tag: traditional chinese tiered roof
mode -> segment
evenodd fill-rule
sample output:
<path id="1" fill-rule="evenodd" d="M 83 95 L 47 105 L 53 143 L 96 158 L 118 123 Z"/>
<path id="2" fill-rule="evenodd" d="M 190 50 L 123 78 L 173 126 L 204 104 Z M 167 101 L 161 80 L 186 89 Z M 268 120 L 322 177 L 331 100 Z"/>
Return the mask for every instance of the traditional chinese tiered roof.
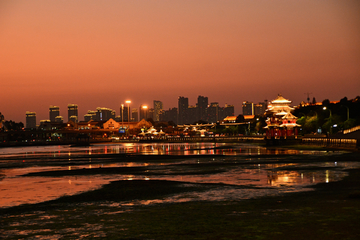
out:
<path id="1" fill-rule="evenodd" d="M 292 101 L 289 100 L 284 98 L 281 94 L 279 94 L 276 99 L 273 100 L 268 106 L 267 112 L 271 114 L 272 115 L 274 114 L 279 116 L 283 116 L 295 109 L 291 107 L 290 106 L 290 105 Z"/>
<path id="2" fill-rule="evenodd" d="M 271 102 L 268 107 L 267 113 L 268 117 L 267 121 L 266 119 L 267 127 L 265 128 L 287 128 L 287 129 L 296 127 L 300 127 L 301 126 L 296 123 L 297 117 L 290 112 L 294 109 L 290 107 L 291 101 L 287 99 L 286 99 L 280 95 L 278 95 L 276 99 L 272 101 Z"/>

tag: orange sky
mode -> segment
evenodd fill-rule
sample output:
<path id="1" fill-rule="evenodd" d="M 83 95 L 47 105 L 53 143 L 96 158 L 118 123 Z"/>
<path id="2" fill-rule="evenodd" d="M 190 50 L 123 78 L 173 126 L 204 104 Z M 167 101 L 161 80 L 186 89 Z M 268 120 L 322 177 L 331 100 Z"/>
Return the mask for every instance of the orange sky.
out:
<path id="1" fill-rule="evenodd" d="M 79 120 L 83 120 L 83 115 L 89 110 L 94 110 L 98 107 L 109 107 L 119 112 L 120 104 L 131 98 L 133 108 L 145 103 L 152 107 L 153 100 L 163 101 L 165 109 L 176 107 L 178 95 L 188 97 L 190 104 L 195 105 L 198 95 L 208 96 L 210 102 L 218 101 L 222 107 L 226 103 L 235 105 L 235 114 L 241 113 L 241 103 L 246 100 L 256 102 L 273 99 L 280 93 L 296 105 L 307 98 L 307 91 L 320 102 L 325 99 L 338 100 L 344 97 L 353 98 L 360 94 L 360 1 L 316 1 L 312 0 L 254 1 L 214 1 L 210 0 L 198 1 L 97 1 L 93 0 L 73 1 L 0 1 L 0 86 L 1 92 L 0 111 L 7 120 L 25 121 L 25 111 L 37 112 L 37 120 L 48 119 L 48 109 L 50 105 L 60 106 L 60 113 L 67 120 L 66 104 L 75 103 L 79 105 Z"/>

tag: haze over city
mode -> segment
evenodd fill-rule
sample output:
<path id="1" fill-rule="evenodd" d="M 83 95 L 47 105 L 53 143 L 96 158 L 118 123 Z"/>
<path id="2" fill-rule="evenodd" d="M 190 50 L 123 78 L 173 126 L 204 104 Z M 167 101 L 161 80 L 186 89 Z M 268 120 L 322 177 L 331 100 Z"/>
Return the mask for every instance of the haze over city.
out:
<path id="1" fill-rule="evenodd" d="M 273 99 L 280 93 L 296 105 L 307 99 L 307 92 L 319 102 L 325 99 L 338 100 L 346 96 L 350 99 L 360 95 L 360 5 L 359 1 L 211 1 L 40 1 L 14 1 L 0 2 L 0 55 L 1 99 L 0 112 L 9 120 L 25 122 L 25 111 L 35 111 L 38 119 L 49 119 L 49 105 L 60 106 L 60 114 L 66 116 L 68 103 L 78 104 L 80 120 L 85 113 L 98 107 L 109 107 L 119 113 L 120 104 L 130 99 L 132 108 L 138 108 L 142 103 L 152 106 L 153 100 L 163 101 L 165 110 L 177 106 L 178 96 L 188 97 L 190 105 L 195 105 L 198 95 L 208 96 L 210 102 L 218 102 L 223 107 L 225 103 L 235 105 L 235 115 L 241 113 L 241 102 L 246 101 L 259 102 Z"/>

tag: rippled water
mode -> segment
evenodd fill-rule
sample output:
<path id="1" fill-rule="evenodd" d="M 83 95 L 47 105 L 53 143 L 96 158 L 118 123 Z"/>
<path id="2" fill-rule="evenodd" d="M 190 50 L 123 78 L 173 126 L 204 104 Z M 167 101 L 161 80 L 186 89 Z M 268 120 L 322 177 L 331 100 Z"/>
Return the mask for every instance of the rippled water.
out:
<path id="1" fill-rule="evenodd" d="M 134 201 L 130 204 L 147 204 L 167 202 L 180 202 L 196 200 L 234 200 L 250 198 L 266 195 L 272 195 L 285 192 L 309 190 L 307 186 L 321 182 L 337 181 L 347 174 L 342 170 L 360 166 L 358 162 L 316 162 L 316 157 L 313 162 L 306 161 L 302 162 L 298 159 L 333 154 L 339 154 L 343 152 L 306 151 L 279 149 L 270 149 L 263 147 L 244 144 L 194 143 L 154 144 L 125 143 L 121 144 L 102 144 L 85 147 L 55 146 L 37 147 L 8 148 L 0 149 L 0 207 L 14 206 L 26 203 L 36 203 L 58 198 L 65 195 L 70 195 L 99 188 L 110 181 L 139 179 L 144 180 L 168 180 L 195 183 L 219 183 L 223 185 L 204 192 L 195 192 L 178 194 L 161 199 L 142 201 Z M 107 174 L 49 177 L 22 176 L 28 173 L 61 170 L 71 171 L 77 169 L 104 168 L 107 167 L 149 167 L 149 174 L 128 175 L 124 174 Z M 117 157 L 125 154 L 164 155 L 176 155 L 185 156 L 176 159 L 154 158 L 150 160 L 145 157 L 143 161 L 117 161 Z M 206 167 L 211 163 L 216 163 L 214 171 L 207 173 L 201 172 L 197 174 L 189 171 L 188 167 L 199 165 Z M 288 160 L 294 158 L 294 163 L 280 163 L 273 163 L 284 158 Z"/>

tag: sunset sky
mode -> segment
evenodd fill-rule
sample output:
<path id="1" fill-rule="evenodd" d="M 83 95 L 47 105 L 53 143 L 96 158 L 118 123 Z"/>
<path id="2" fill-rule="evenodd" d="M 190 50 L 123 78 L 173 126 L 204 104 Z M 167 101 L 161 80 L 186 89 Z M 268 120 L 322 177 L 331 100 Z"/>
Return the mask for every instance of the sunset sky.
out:
<path id="1" fill-rule="evenodd" d="M 296 105 L 306 100 L 308 91 L 318 102 L 325 99 L 338 100 L 346 96 L 350 99 L 360 95 L 360 1 L 304 0 L 286 0 L 280 1 L 256 0 L 252 1 L 238 0 L 234 1 L 220 0 L 138 1 L 134 0 L 122 1 L 115 0 L 51 1 L 46 0 L 24 1 L 0 1 L 0 88 L 1 92 L 0 111 L 6 119 L 25 122 L 25 111 L 37 112 L 37 121 L 49 118 L 48 110 L 50 105 L 60 106 L 60 113 L 67 121 L 67 104 L 72 103 L 79 105 L 79 120 L 83 120 L 83 115 L 89 110 L 94 110 L 98 107 L 109 107 L 119 113 L 120 104 L 132 99 L 131 107 L 138 108 L 140 104 L 148 104 L 151 108 L 154 100 L 163 101 L 165 110 L 176 106 L 179 95 L 188 97 L 190 105 L 195 105 L 198 95 L 208 96 L 210 102 L 218 102 L 222 107 L 226 103 L 235 105 L 235 113 L 240 115 L 242 101 L 260 102 L 265 99 L 272 100 L 280 93 Z"/>

